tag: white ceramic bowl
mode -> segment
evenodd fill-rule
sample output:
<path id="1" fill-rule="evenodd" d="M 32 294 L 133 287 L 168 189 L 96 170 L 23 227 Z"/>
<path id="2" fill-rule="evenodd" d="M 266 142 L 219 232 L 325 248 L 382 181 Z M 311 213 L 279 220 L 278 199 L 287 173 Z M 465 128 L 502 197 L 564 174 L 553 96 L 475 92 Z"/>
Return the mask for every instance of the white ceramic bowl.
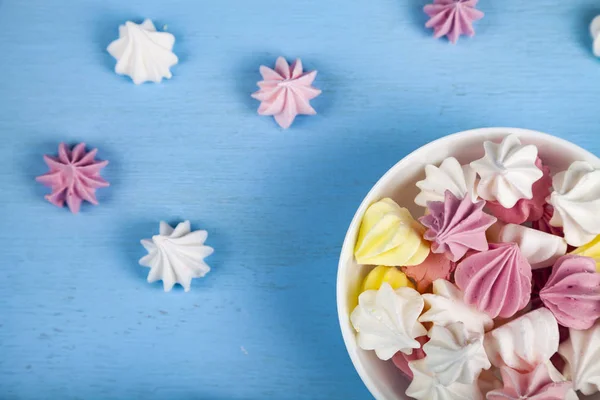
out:
<path id="1" fill-rule="evenodd" d="M 364 277 L 373 266 L 358 266 L 353 256 L 353 251 L 358 230 L 363 214 L 368 206 L 381 198 L 390 197 L 400 205 L 409 209 L 415 218 L 422 215 L 424 210 L 413 202 L 418 192 L 415 183 L 424 178 L 424 166 L 428 164 L 438 164 L 451 155 L 463 164 L 482 157 L 484 152 L 482 143 L 486 140 L 498 140 L 509 134 L 517 134 L 523 143 L 537 145 L 540 155 L 553 171 L 566 169 L 575 160 L 585 160 L 600 168 L 600 159 L 589 152 L 565 140 L 546 134 L 535 131 L 511 128 L 483 128 L 457 133 L 432 142 L 416 150 L 397 163 L 377 182 L 364 199 L 357 210 L 346 234 L 339 261 L 337 281 L 337 300 L 338 314 L 344 341 L 355 368 L 368 389 L 377 400 L 410 399 L 404 394 L 409 383 L 394 366 L 391 361 L 385 362 L 378 359 L 373 351 L 364 351 L 357 346 L 354 330 L 348 317 L 356 304 L 358 288 Z M 590 398 L 600 400 L 600 394 Z"/>

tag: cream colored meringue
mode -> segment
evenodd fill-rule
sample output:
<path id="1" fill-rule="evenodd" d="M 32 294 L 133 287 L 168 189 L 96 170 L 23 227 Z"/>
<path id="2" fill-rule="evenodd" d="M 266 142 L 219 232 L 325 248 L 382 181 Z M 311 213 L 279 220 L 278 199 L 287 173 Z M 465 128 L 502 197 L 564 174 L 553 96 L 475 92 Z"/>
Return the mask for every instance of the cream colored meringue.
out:
<path id="1" fill-rule="evenodd" d="M 419 319 L 420 322 L 430 322 L 436 325 L 445 326 L 455 322 L 462 322 L 468 331 L 482 333 L 489 330 L 493 327 L 493 320 L 486 313 L 478 311 L 477 309 L 466 304 L 463 300 L 463 294 L 455 285 L 448 281 L 443 279 L 439 279 L 433 282 L 433 294 L 423 294 L 422 296 L 428 309 Z"/>
<path id="2" fill-rule="evenodd" d="M 151 283 L 162 279 L 165 292 L 170 291 L 176 282 L 181 284 L 186 292 L 190 290 L 192 278 L 204 277 L 211 269 L 203 259 L 213 253 L 213 248 L 203 245 L 207 237 L 207 232 L 203 230 L 191 232 L 191 226 L 189 221 L 179 223 L 174 230 L 167 222 L 161 221 L 159 233 L 151 238 L 140 241 L 149 254 L 139 260 L 140 265 L 151 268 L 147 280 Z"/>
<path id="3" fill-rule="evenodd" d="M 147 19 L 141 25 L 128 21 L 119 27 L 119 39 L 115 40 L 108 46 L 107 51 L 118 61 L 114 69 L 117 74 L 130 76 L 136 85 L 148 81 L 159 83 L 164 78 L 170 79 L 172 75 L 169 68 L 178 63 L 178 58 L 172 51 L 175 39 L 172 34 L 165 32 L 157 32 L 155 27 L 151 20 Z"/>
<path id="4" fill-rule="evenodd" d="M 455 382 L 449 385 L 443 385 L 435 375 L 427 368 L 427 357 L 423 359 L 409 362 L 409 366 L 414 376 L 409 386 L 406 391 L 406 395 L 418 400 L 482 400 L 483 396 L 476 382 L 470 384 L 466 384 Z"/>
<path id="5" fill-rule="evenodd" d="M 506 366 L 521 372 L 528 372 L 534 369 L 538 364 L 548 362 L 552 356 L 558 349 L 559 339 L 558 323 L 552 313 L 543 307 L 529 313 L 487 333 L 484 340 L 484 346 L 490 361 L 495 367 L 500 368 Z"/>
<path id="6" fill-rule="evenodd" d="M 557 259 L 566 254 L 567 248 L 567 242 L 561 237 L 553 235 L 524 226 L 513 224 L 507 224 L 501 228 L 497 238 L 497 242 L 503 242 L 508 243 L 513 242 L 518 245 L 523 255 L 531 265 L 533 269 L 548 267 L 553 266 Z"/>
<path id="7" fill-rule="evenodd" d="M 561 344 L 558 351 L 566 362 L 564 374 L 567 378 L 572 380 L 575 389 L 580 391 L 586 395 L 591 395 L 600 391 L 600 319 L 592 327 L 584 331 L 571 329 L 569 339 Z"/>
<path id="8" fill-rule="evenodd" d="M 504 138 L 502 142 L 498 144 L 488 141 L 484 142 L 485 156 L 478 160 L 471 162 L 470 165 L 481 178 L 477 186 L 477 194 L 482 198 L 489 201 L 496 201 L 506 208 L 511 208 L 521 199 L 529 199 L 533 197 L 532 187 L 535 182 L 542 178 L 543 173 L 536 165 L 538 150 L 534 145 L 522 145 L 520 141 L 516 135 L 511 135 Z"/>
<path id="9" fill-rule="evenodd" d="M 442 326 L 435 325 L 429 330 L 428 335 L 430 339 L 422 348 L 427 355 L 426 363 L 429 370 L 434 373 L 438 380 L 444 385 L 449 385 L 454 382 L 469 384 L 475 382 L 481 371 L 491 367 L 483 345 L 483 333 L 477 332 L 469 332 L 461 321 Z"/>
<path id="10" fill-rule="evenodd" d="M 421 190 L 415 199 L 415 203 L 423 207 L 427 207 L 427 203 L 431 201 L 439 201 L 443 202 L 445 198 L 445 193 L 448 189 L 457 197 L 461 199 L 470 194 L 473 202 L 477 201 L 478 198 L 475 191 L 476 172 L 468 165 L 461 166 L 459 162 L 453 157 L 449 157 L 444 160 L 439 167 L 430 164 L 425 166 L 425 170 L 426 178 L 416 183 L 416 186 Z"/>
<path id="11" fill-rule="evenodd" d="M 571 245 L 576 247 L 585 245 L 593 240 L 600 232 L 600 169 L 595 168 L 587 162 L 574 161 L 567 170 L 557 174 L 553 179 L 553 186 L 554 190 L 547 200 L 554 208 L 555 212 L 550 222 L 551 226 L 563 227 L 565 240 Z"/>
<path id="12" fill-rule="evenodd" d="M 428 331 L 418 322 L 418 318 L 424 306 L 424 302 L 420 294 L 412 288 L 402 287 L 394 291 L 388 282 L 384 282 L 379 290 L 367 290 L 359 295 L 359 304 L 352 312 L 350 318 L 352 324 L 357 332 L 357 342 L 360 348 L 367 350 L 375 350 L 376 355 L 383 360 L 387 360 L 400 351 L 406 354 L 411 354 L 413 350 L 422 346 L 415 338 L 425 335 Z"/>
<path id="13" fill-rule="evenodd" d="M 600 15 L 596 17 L 595 17 L 590 25 L 590 33 L 593 40 L 593 52 L 596 57 L 600 57 Z"/>

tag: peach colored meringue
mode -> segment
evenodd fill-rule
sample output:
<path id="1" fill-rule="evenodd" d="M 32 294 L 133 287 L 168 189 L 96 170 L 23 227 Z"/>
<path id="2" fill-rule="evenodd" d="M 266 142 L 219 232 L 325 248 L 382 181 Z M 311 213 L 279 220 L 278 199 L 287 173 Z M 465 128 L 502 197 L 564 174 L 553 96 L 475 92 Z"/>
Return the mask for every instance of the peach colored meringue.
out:
<path id="1" fill-rule="evenodd" d="M 475 305 L 478 310 L 485 312 L 492 318 L 500 317 L 509 318 L 527 305 L 531 297 L 532 271 L 531 266 L 522 254 L 517 244 L 512 243 L 489 244 L 489 250 L 471 255 L 459 263 L 455 272 L 456 285 L 464 292 L 464 299 L 467 304 Z"/>
<path id="2" fill-rule="evenodd" d="M 542 161 L 539 157 L 536 161 L 536 165 L 543 173 L 542 178 L 535 182 L 532 187 L 533 198 L 529 199 L 526 198 L 518 200 L 516 204 L 511 208 L 504 208 L 499 202 L 491 201 L 487 203 L 486 208 L 489 212 L 503 222 L 515 224 L 521 224 L 528 221 L 535 221 L 540 220 L 543 216 L 547 197 L 550 194 L 552 186 L 552 179 L 549 167 L 543 165 Z"/>
<path id="3" fill-rule="evenodd" d="M 278 124 L 285 129 L 289 128 L 297 115 L 315 115 L 316 111 L 308 102 L 321 94 L 321 90 L 314 88 L 312 84 L 318 71 L 304 72 L 301 60 L 298 59 L 290 66 L 284 57 L 278 57 L 274 70 L 262 65 L 259 70 L 264 80 L 258 82 L 259 90 L 251 95 L 261 102 L 258 111 L 258 115 L 273 116 Z"/>
<path id="4" fill-rule="evenodd" d="M 546 364 L 539 364 L 533 371 L 526 373 L 520 373 L 508 367 L 501 368 L 501 373 L 504 384 L 504 388 L 487 392 L 487 400 L 522 400 L 526 399 L 537 400 L 564 400 L 572 387 L 572 382 L 565 381 L 561 382 L 554 382 L 550 377 Z"/>
<path id="5" fill-rule="evenodd" d="M 440 279 L 450 280 L 451 273 L 455 270 L 456 264 L 448 259 L 444 254 L 440 254 L 430 253 L 428 257 L 420 264 L 415 266 L 405 267 L 403 269 L 405 274 L 416 282 L 417 286 L 417 290 L 421 293 L 431 293 L 432 285 L 435 280 Z"/>
<path id="6" fill-rule="evenodd" d="M 471 249 L 481 251 L 489 249 L 485 232 L 497 219 L 483 212 L 485 201 L 473 202 L 468 193 L 462 200 L 449 191 L 445 191 L 445 202 L 432 201 L 427 203 L 430 213 L 418 219 L 427 229 L 423 237 L 427 240 L 432 242 L 431 251 L 435 253 L 444 253 L 449 260 L 456 262 L 465 255 L 467 251 Z"/>
<path id="7" fill-rule="evenodd" d="M 64 143 L 60 143 L 58 151 L 58 157 L 44 155 L 44 160 L 50 169 L 49 172 L 36 178 L 37 181 L 47 186 L 51 187 L 52 193 L 44 197 L 52 204 L 62 208 L 65 202 L 73 214 L 77 214 L 83 201 L 87 201 L 94 205 L 98 204 L 95 193 L 97 189 L 109 186 L 109 183 L 100 176 L 100 172 L 109 162 L 95 160 L 97 149 L 86 152 L 84 143 L 78 143 L 71 152 Z"/>
<path id="8" fill-rule="evenodd" d="M 552 273 L 540 293 L 540 297 L 543 303 L 554 315 L 559 323 L 563 326 L 579 330 L 584 330 L 590 328 L 600 316 L 600 273 L 596 273 L 596 264 L 594 260 L 588 257 L 572 255 L 567 255 L 560 258 L 552 268 Z"/>

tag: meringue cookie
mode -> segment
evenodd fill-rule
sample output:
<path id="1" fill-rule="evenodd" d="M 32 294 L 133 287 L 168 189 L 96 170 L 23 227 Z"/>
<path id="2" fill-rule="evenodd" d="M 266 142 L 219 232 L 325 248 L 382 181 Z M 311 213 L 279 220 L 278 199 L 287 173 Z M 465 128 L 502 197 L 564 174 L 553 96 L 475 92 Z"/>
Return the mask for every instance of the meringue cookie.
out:
<path id="1" fill-rule="evenodd" d="M 388 282 L 394 290 L 403 287 L 408 287 L 415 288 L 413 283 L 408 278 L 405 273 L 404 273 L 395 267 L 378 266 L 371 270 L 363 281 L 361 288 L 361 292 L 369 290 L 378 290 L 384 282 Z"/>
<path id="2" fill-rule="evenodd" d="M 140 265 L 149 267 L 150 271 L 147 279 L 149 283 L 162 279 L 165 292 L 169 292 L 176 282 L 182 285 L 187 293 L 190 289 L 192 278 L 203 277 L 210 271 L 210 267 L 204 262 L 204 258 L 212 254 L 214 250 L 210 247 L 203 245 L 207 237 L 207 232 L 202 230 L 191 232 L 191 226 L 189 221 L 179 223 L 174 230 L 167 222 L 161 221 L 159 233 L 151 238 L 140 241 L 149 254 L 139 260 Z"/>
<path id="3" fill-rule="evenodd" d="M 435 253 L 444 253 L 448 259 L 455 262 L 464 256 L 469 249 L 481 251 L 489 249 L 485 233 L 488 228 L 496 221 L 495 217 L 490 216 L 482 211 L 485 204 L 484 200 L 473 203 L 468 193 L 463 199 L 459 199 L 449 191 L 446 190 L 444 202 L 428 202 L 429 213 L 418 220 L 428 229 L 424 235 L 425 239 L 432 242 L 431 251 Z"/>
<path id="4" fill-rule="evenodd" d="M 551 220 L 550 224 L 556 227 L 563 227 L 565 239 L 568 244 L 576 247 L 584 245 L 593 240 L 600 232 L 600 169 L 595 168 L 587 162 L 575 161 L 567 170 L 554 176 L 553 181 L 554 190 L 547 200 L 553 206 L 555 211 Z"/>
<path id="5" fill-rule="evenodd" d="M 406 395 L 418 400 L 482 400 L 483 398 L 477 383 L 468 384 L 464 384 L 456 382 L 446 386 L 441 383 L 438 379 L 427 367 L 426 358 L 419 360 L 410 362 L 409 366 L 413 373 L 413 378 L 409 386 L 406 391 Z"/>
<path id="6" fill-rule="evenodd" d="M 586 330 L 580 330 L 570 329 L 570 338 L 559 346 L 559 354 L 563 357 L 566 362 L 564 373 L 566 377 L 572 380 L 575 389 L 580 391 L 586 395 L 591 395 L 600 391 L 600 321 L 597 321 L 592 327 Z"/>
<path id="7" fill-rule="evenodd" d="M 572 387 L 572 382 L 555 382 L 550 378 L 546 364 L 539 364 L 533 371 L 525 373 L 521 373 L 505 366 L 501 371 L 504 386 L 502 389 L 494 390 L 487 394 L 487 400 L 521 400 L 525 399 L 540 400 L 564 400 Z"/>
<path id="8" fill-rule="evenodd" d="M 542 161 L 539 157 L 536 161 L 536 165 L 543 173 L 542 178 L 535 182 L 532 187 L 533 198 L 529 199 L 521 199 L 511 208 L 505 208 L 500 203 L 493 201 L 488 202 L 486 206 L 486 210 L 499 219 L 506 223 L 521 224 L 528 221 L 536 221 L 542 218 L 544 213 L 544 207 L 546 203 L 546 198 L 550 193 L 552 185 L 552 178 L 550 174 L 550 168 L 543 165 Z"/>
<path id="9" fill-rule="evenodd" d="M 508 243 L 514 242 L 518 245 L 522 253 L 531 265 L 532 269 L 545 268 L 553 265 L 558 258 L 566 254 L 567 248 L 567 243 L 563 238 L 520 225 L 512 224 L 508 224 L 502 228 L 498 236 L 498 241 Z"/>
<path id="10" fill-rule="evenodd" d="M 478 0 L 433 0 L 433 4 L 424 5 L 424 12 L 430 17 L 425 26 L 434 29 L 434 37 L 439 38 L 443 36 L 447 36 L 448 40 L 455 45 L 460 35 L 475 36 L 475 31 L 472 23 L 484 17 L 484 13 L 475 8 Z"/>
<path id="11" fill-rule="evenodd" d="M 389 360 L 399 351 L 410 355 L 414 349 L 422 347 L 415 338 L 425 335 L 427 331 L 417 320 L 424 306 L 424 302 L 419 293 L 414 289 L 403 287 L 394 291 L 388 283 L 383 283 L 379 291 L 369 290 L 359 295 L 359 304 L 352 312 L 350 318 L 352 324 L 357 332 L 357 342 L 360 348 L 367 350 L 375 350 L 376 355 L 383 360 Z"/>
<path id="12" fill-rule="evenodd" d="M 451 273 L 454 271 L 456 264 L 448 259 L 444 254 L 440 254 L 430 253 L 428 257 L 420 264 L 416 266 L 404 267 L 403 269 L 406 275 L 413 279 L 417 285 L 417 290 L 421 293 L 430 293 L 433 282 L 438 279 L 450 280 Z"/>
<path id="13" fill-rule="evenodd" d="M 596 263 L 596 271 L 600 273 L 600 234 L 596 238 L 587 244 L 579 247 L 569 254 L 582 256 L 589 257 L 594 259 Z"/>
<path id="14" fill-rule="evenodd" d="M 433 294 L 423 294 L 422 296 L 427 306 L 427 310 L 419 319 L 420 322 L 430 322 L 436 325 L 445 326 L 455 322 L 462 322 L 468 331 L 482 333 L 493 328 L 493 320 L 485 313 L 479 311 L 475 308 L 468 305 L 463 301 L 463 293 L 454 285 L 450 282 L 443 279 L 439 279 L 433 282 Z"/>
<path id="15" fill-rule="evenodd" d="M 429 330 L 428 335 L 430 339 L 423 347 L 424 351 L 427 355 L 426 362 L 428 368 L 443 385 L 447 386 L 455 382 L 469 384 L 475 382 L 482 369 L 489 369 L 491 365 L 483 346 L 483 334 L 479 332 L 469 332 L 461 321 L 442 326 L 435 325 Z"/>
<path id="16" fill-rule="evenodd" d="M 425 166 L 425 170 L 426 178 L 416 183 L 416 186 L 421 190 L 415 199 L 415 203 L 423 207 L 427 207 L 427 203 L 433 201 L 439 201 L 443 202 L 445 198 L 445 192 L 448 190 L 458 198 L 463 199 L 468 193 L 473 201 L 477 200 L 475 189 L 476 172 L 468 165 L 461 166 L 459 162 L 453 157 L 449 157 L 444 160 L 438 168 L 431 164 Z"/>
<path id="17" fill-rule="evenodd" d="M 533 195 L 532 188 L 533 184 L 543 176 L 543 172 L 535 165 L 538 157 L 538 149 L 533 145 L 522 145 L 520 141 L 516 135 L 511 135 L 504 138 L 500 145 L 489 141 L 484 142 L 485 156 L 478 160 L 471 162 L 471 166 L 481 178 L 477 186 L 477 192 L 480 197 L 489 201 L 496 201 L 506 208 L 513 208 L 519 199 L 532 199 Z"/>
<path id="18" fill-rule="evenodd" d="M 413 350 L 412 354 L 408 355 L 402 352 L 398 352 L 392 357 L 392 361 L 396 367 L 404 374 L 411 379 L 413 378 L 413 374 L 409 366 L 409 362 L 418 360 L 424 358 L 426 355 L 422 348 L 422 346 L 430 339 L 426 336 L 422 336 L 415 339 L 420 343 L 421 347 Z"/>
<path id="19" fill-rule="evenodd" d="M 164 78 L 170 79 L 172 75 L 169 68 L 178 63 L 178 58 L 172 51 L 175 39 L 172 34 L 165 32 L 157 32 L 155 27 L 151 20 L 147 19 L 141 25 L 128 21 L 119 27 L 119 39 L 115 40 L 108 46 L 107 51 L 118 61 L 114 69 L 117 74 L 130 76 L 136 85 L 148 81 L 159 83 Z"/>
<path id="20" fill-rule="evenodd" d="M 472 254 L 458 264 L 455 273 L 455 281 L 457 285 L 464 293 L 464 299 L 467 304 L 476 306 L 478 310 L 485 312 L 493 318 L 499 317 L 508 318 L 526 306 L 530 299 L 532 287 L 532 273 L 531 266 L 521 252 L 516 243 L 501 243 L 497 244 L 491 243 L 488 251 Z"/>
<path id="21" fill-rule="evenodd" d="M 528 372 L 532 370 L 539 364 L 548 362 L 559 346 L 559 333 L 557 321 L 550 311 L 545 308 L 541 308 L 530 312 L 510 322 L 487 333 L 484 339 L 484 347 L 491 363 L 497 368 L 508 367 L 520 372 Z"/>
<path id="22" fill-rule="evenodd" d="M 593 19 L 591 24 L 590 25 L 590 33 L 593 40 L 593 52 L 596 57 L 600 57 L 600 16 L 598 16 Z"/>
<path id="23" fill-rule="evenodd" d="M 388 266 L 404 266 L 417 265 L 423 262 L 429 253 L 429 244 L 422 236 L 425 230 L 418 222 L 414 220 L 408 210 L 399 206 L 392 200 L 385 198 L 368 207 L 362 219 L 355 248 L 355 258 L 359 264 L 383 265 Z"/>
<path id="24" fill-rule="evenodd" d="M 560 258 L 552 269 L 552 273 L 539 295 L 543 303 L 554 315 L 559 323 L 566 327 L 583 330 L 591 327 L 600 316 L 600 273 L 596 273 L 596 263 L 592 258 L 573 255 L 568 255 Z"/>

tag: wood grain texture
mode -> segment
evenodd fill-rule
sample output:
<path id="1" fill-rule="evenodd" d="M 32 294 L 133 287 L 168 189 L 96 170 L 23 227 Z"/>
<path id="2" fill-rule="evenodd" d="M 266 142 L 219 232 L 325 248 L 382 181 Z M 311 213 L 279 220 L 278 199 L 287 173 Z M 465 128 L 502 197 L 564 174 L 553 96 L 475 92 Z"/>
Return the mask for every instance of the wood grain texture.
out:
<path id="1" fill-rule="evenodd" d="M 0 130 L 3 139 L 0 148 L 0 253 L 0 397 L 4 399 L 364 399 L 370 397 L 350 363 L 339 332 L 335 303 L 335 283 L 338 252 L 353 212 L 376 179 L 405 154 L 440 136 L 474 127 L 511 126 L 541 130 L 566 138 L 598 154 L 600 150 L 598 109 L 600 62 L 591 55 L 588 24 L 600 10 L 597 0 L 480 1 L 486 17 L 476 25 L 477 36 L 453 46 L 430 38 L 421 9 L 425 1 L 269 0 L 171 1 L 147 0 L 0 0 Z M 206 279 L 193 281 L 191 292 L 163 293 L 160 284 L 145 283 L 146 270 L 136 262 L 145 253 L 138 240 L 156 234 L 160 219 L 173 223 L 189 218 L 194 228 L 207 230 L 216 253 L 207 260 L 213 269 Z M 43 201 L 46 190 L 33 179 L 46 170 L 41 155 L 55 152 L 60 141 L 89 143 L 110 163 L 104 174 L 113 186 L 99 192 L 100 207 L 86 207 L 76 217 Z M 177 36 L 175 50 L 181 61 L 169 82 L 136 86 L 113 73 L 114 62 L 105 50 L 124 20 L 151 18 Z M 272 65 L 278 55 L 301 57 L 307 69 L 319 69 L 316 85 L 324 91 L 313 103 L 320 115 L 298 119 L 289 131 L 281 131 L 271 119 L 255 115 L 258 103 L 249 97 L 259 77 L 258 65 Z"/>

